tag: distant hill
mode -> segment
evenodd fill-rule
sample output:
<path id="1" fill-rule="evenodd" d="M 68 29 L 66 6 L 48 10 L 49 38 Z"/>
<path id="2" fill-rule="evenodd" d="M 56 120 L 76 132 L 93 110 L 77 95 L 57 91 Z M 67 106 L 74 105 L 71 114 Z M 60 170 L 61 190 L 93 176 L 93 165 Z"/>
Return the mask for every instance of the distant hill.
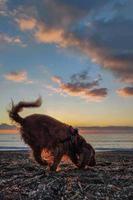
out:
<path id="1" fill-rule="evenodd" d="M 86 130 L 96 130 L 94 129 L 99 130 L 132 130 L 133 132 L 133 126 L 108 126 L 104 127 L 100 126 L 102 127 L 98 126 L 93 126 L 87 127 L 83 127 L 79 126 L 81 127 L 77 127 L 84 130 L 88 129 Z M 18 128 L 14 125 L 10 125 L 5 123 L 1 123 L 3 124 L 0 124 L 0 130 L 14 130 Z"/>
<path id="2" fill-rule="evenodd" d="M 1 123 L 3 124 L 0 124 L 0 130 L 9 130 L 7 129 L 12 130 L 16 129 L 16 126 L 14 125 L 10 125 L 5 123 Z"/>
<path id="3" fill-rule="evenodd" d="M 133 130 L 133 126 L 104 126 L 106 127 L 98 126 L 91 126 L 89 127 L 78 127 L 78 128 L 92 130 L 98 129 L 101 130 Z"/>

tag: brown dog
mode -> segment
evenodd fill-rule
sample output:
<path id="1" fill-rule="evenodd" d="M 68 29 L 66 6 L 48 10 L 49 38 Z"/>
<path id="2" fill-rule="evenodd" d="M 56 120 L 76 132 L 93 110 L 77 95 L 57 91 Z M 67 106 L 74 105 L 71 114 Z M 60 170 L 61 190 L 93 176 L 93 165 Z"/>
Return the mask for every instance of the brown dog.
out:
<path id="1" fill-rule="evenodd" d="M 84 168 L 86 164 L 87 165 L 95 165 L 95 153 L 93 148 L 88 144 L 86 142 L 78 133 L 77 129 L 73 129 L 72 127 L 57 120 L 51 117 L 46 115 L 36 114 L 30 115 L 24 118 L 21 117 L 18 113 L 25 107 L 39 107 L 41 104 L 41 98 L 39 98 L 34 102 L 21 102 L 16 105 L 15 106 L 12 102 L 12 107 L 9 113 L 10 118 L 21 125 L 21 133 L 22 137 L 25 142 L 25 143 L 29 145 L 33 151 L 33 154 L 36 161 L 41 165 L 47 165 L 48 163 L 46 160 L 42 159 L 41 155 L 42 149 L 46 149 L 51 152 L 53 159 L 53 161 L 49 169 L 54 171 L 58 168 L 57 167 L 60 162 L 63 155 L 67 154 L 74 164 L 80 168 Z"/>

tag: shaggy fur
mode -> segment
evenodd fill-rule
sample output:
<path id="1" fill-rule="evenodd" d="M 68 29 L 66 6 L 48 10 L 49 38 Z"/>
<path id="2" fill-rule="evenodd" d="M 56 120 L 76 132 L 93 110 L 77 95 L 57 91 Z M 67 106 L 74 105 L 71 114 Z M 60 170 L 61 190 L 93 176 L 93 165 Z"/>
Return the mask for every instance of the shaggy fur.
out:
<path id="1" fill-rule="evenodd" d="M 44 166 L 48 164 L 47 160 L 42 159 L 41 155 L 42 149 L 46 149 L 51 152 L 53 158 L 53 162 L 50 166 L 50 170 L 56 171 L 57 167 L 60 162 L 63 155 L 68 155 L 69 157 L 76 166 L 80 168 L 84 168 L 86 165 L 90 166 L 94 166 L 95 164 L 95 152 L 91 145 L 87 143 L 86 142 L 78 133 L 78 130 L 49 116 L 45 115 L 37 114 L 30 115 L 24 118 L 23 118 L 18 114 L 25 106 L 25 108 L 34 107 L 39 107 L 41 104 L 41 98 L 39 98 L 34 102 L 20 102 L 16 105 L 14 105 L 12 101 L 12 107 L 10 111 L 9 112 L 9 117 L 16 122 L 20 124 L 21 128 L 21 133 L 22 137 L 25 142 L 25 143 L 29 145 L 33 151 L 33 154 L 35 159 L 39 164 Z"/>

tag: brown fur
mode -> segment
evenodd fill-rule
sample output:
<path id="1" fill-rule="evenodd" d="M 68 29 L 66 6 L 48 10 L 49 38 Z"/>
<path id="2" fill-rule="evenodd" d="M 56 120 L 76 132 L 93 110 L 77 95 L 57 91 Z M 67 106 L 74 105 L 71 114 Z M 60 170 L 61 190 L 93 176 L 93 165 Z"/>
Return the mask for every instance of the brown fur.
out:
<path id="1" fill-rule="evenodd" d="M 22 137 L 26 144 L 28 144 L 31 148 L 33 150 L 33 154 L 36 161 L 41 165 L 46 165 L 48 164 L 47 160 L 43 160 L 41 157 L 41 153 L 43 149 L 46 149 L 51 152 L 53 159 L 53 161 L 50 167 L 50 170 L 56 170 L 57 167 L 63 155 L 67 154 L 74 164 L 80 168 L 84 168 L 87 165 L 96 165 L 94 164 L 96 163 L 91 160 L 95 160 L 95 154 L 94 150 L 91 145 L 87 144 L 85 140 L 79 135 L 77 130 L 72 128 L 72 127 L 55 119 L 51 117 L 46 115 L 36 114 L 30 115 L 24 118 L 21 117 L 18 113 L 25 107 L 39 107 L 41 104 L 41 97 L 34 102 L 21 102 L 16 105 L 15 106 L 12 102 L 12 107 L 9 113 L 10 118 L 12 119 L 21 125 L 21 133 Z"/>
<path id="2" fill-rule="evenodd" d="M 75 143 L 75 148 L 74 146 L 75 151 L 78 156 L 79 157 L 77 166 L 80 168 L 85 168 L 85 166 L 94 166 L 96 165 L 95 156 L 95 151 L 93 147 L 88 143 L 85 140 L 81 135 L 77 134 Z"/>

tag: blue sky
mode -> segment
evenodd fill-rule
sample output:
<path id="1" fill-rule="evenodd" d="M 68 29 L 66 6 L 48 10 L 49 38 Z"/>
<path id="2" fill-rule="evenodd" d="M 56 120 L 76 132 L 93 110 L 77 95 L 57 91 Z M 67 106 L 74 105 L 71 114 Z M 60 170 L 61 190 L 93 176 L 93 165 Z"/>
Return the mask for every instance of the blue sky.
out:
<path id="1" fill-rule="evenodd" d="M 21 100 L 33 100 L 41 94 L 43 101 L 42 107 L 36 110 L 26 110 L 21 114 L 24 116 L 34 112 L 44 113 L 52 116 L 67 123 L 78 126 L 101 125 L 101 126 L 112 125 L 133 125 L 133 108 L 132 104 L 133 100 L 133 42 L 132 38 L 133 32 L 133 18 L 132 14 L 133 2 L 130 0 L 118 0 L 117 2 L 113 0 L 106 1 L 78 0 L 69 1 L 63 0 L 28 0 L 24 1 L 16 0 L 0 0 L 0 92 L 1 90 L 0 105 L 1 112 L 0 119 L 0 123 L 11 123 L 8 117 L 7 111 L 12 98 L 16 103 Z"/>

